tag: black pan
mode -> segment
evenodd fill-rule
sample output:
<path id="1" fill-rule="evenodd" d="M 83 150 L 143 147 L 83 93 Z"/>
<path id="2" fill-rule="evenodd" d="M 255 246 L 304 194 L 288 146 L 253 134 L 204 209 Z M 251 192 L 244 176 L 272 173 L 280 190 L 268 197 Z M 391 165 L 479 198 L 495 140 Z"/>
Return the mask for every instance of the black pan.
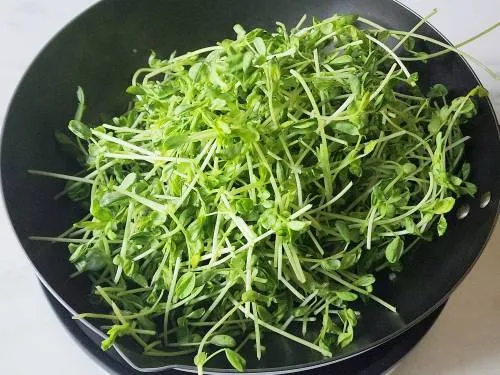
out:
<path id="1" fill-rule="evenodd" d="M 277 19 L 292 26 L 304 13 L 323 18 L 338 12 L 357 13 L 393 28 L 410 29 L 420 18 L 403 6 L 390 0 L 255 0 L 248 2 L 237 0 L 104 0 L 75 20 L 51 41 L 33 63 L 18 88 L 11 105 L 4 128 L 1 152 L 1 175 L 6 206 L 17 235 L 41 280 L 71 313 L 96 310 L 89 297 L 90 286 L 86 276 L 69 278 L 74 269 L 67 259 L 66 247 L 29 241 L 29 235 L 53 235 L 61 232 L 82 215 L 81 209 L 67 200 L 54 201 L 52 197 L 62 188 L 60 182 L 27 175 L 27 169 L 73 172 L 77 169 L 73 161 L 62 153 L 55 141 L 54 131 L 65 127 L 74 114 L 76 85 L 84 86 L 88 99 L 87 121 L 96 123 L 124 110 L 128 99 L 123 93 L 133 72 L 144 64 L 151 49 L 166 57 L 174 50 L 182 52 L 199 48 L 231 36 L 233 23 L 242 23 L 246 28 L 259 27 L 272 28 Z M 447 235 L 431 243 L 426 243 L 405 259 L 406 270 L 391 282 L 386 274 L 379 275 L 375 293 L 399 308 L 396 315 L 373 303 L 359 305 L 362 316 L 353 344 L 336 352 L 332 359 L 323 359 L 316 353 L 293 344 L 280 337 L 269 336 L 266 345 L 269 352 L 258 362 L 252 352 L 247 354 L 248 368 L 255 372 L 286 373 L 320 366 L 354 356 L 395 337 L 425 318 L 445 300 L 467 273 L 483 249 L 498 216 L 500 189 L 500 144 L 497 122 L 489 100 L 479 102 L 479 114 L 465 128 L 465 133 L 473 137 L 466 147 L 466 157 L 472 165 L 472 180 L 479 186 L 478 199 L 462 199 L 457 206 L 470 205 L 470 212 L 462 221 L 450 214 Z M 425 87 L 440 81 L 450 87 L 452 96 L 461 95 L 478 84 L 478 79 L 466 62 L 459 56 L 448 54 L 425 65 L 414 65 L 411 69 L 420 71 L 421 83 Z M 117 349 L 126 362 L 138 370 L 149 371 L 172 367 L 193 371 L 192 357 L 166 358 L 145 357 L 131 347 L 120 345 Z M 428 24 L 420 32 L 443 41 L 443 37 Z M 480 208 L 481 195 L 491 192 L 491 200 L 485 208 Z M 214 363 L 215 371 L 224 372 L 225 362 Z M 422 44 L 421 49 L 433 52 L 433 48 Z M 99 333 L 88 321 L 84 323 Z"/>

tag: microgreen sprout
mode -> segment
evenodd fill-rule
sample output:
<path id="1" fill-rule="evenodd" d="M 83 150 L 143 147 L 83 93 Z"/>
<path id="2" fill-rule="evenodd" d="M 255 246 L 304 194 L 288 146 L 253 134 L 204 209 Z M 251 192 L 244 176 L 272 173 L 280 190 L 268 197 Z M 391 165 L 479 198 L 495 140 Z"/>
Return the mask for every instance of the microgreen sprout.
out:
<path id="1" fill-rule="evenodd" d="M 108 337 L 102 347 L 108 349 L 122 336 L 130 336 L 142 347 L 145 355 L 168 357 L 192 352 L 199 374 L 214 356 L 224 353 L 230 365 L 242 372 L 247 361 L 239 354 L 244 345 L 254 345 L 257 359 L 264 355 L 265 336 L 275 333 L 328 357 L 354 340 L 357 315 L 350 304 L 360 296 L 395 312 L 397 307 L 375 295 L 375 272 L 385 268 L 400 272 L 402 257 L 420 240 L 446 234 L 446 216 L 459 196 L 476 193 L 476 188 L 468 179 L 470 167 L 460 162 L 467 139 L 459 128 L 476 114 L 475 98 L 487 95 L 483 88 L 475 88 L 462 97 L 449 99 L 446 87 L 438 82 L 425 94 L 419 88 L 418 77 L 407 64 L 459 50 L 416 32 L 422 21 L 409 32 L 386 29 L 370 21 L 350 15 L 337 15 L 304 27 L 305 17 L 290 31 L 280 22 L 273 33 L 258 28 L 247 32 L 236 24 L 237 38 L 224 40 L 214 46 L 162 60 L 153 53 L 148 66 L 136 72 L 127 91 L 132 97 L 130 110 L 105 124 L 86 124 L 84 90 L 78 89 L 78 109 L 68 128 L 76 137 L 75 143 L 66 134 L 58 133 L 58 140 L 79 154 L 85 170 L 76 176 L 52 172 L 29 171 L 34 174 L 67 180 L 63 193 L 88 205 L 89 214 L 58 237 L 31 237 L 35 240 L 66 243 L 78 273 L 87 272 L 95 283 L 95 293 L 109 309 L 109 314 L 85 313 L 75 318 L 95 318 L 107 326 Z M 415 50 L 415 40 L 424 40 L 445 49 L 427 56 Z M 392 37 L 398 43 L 393 48 L 387 41 Z"/>

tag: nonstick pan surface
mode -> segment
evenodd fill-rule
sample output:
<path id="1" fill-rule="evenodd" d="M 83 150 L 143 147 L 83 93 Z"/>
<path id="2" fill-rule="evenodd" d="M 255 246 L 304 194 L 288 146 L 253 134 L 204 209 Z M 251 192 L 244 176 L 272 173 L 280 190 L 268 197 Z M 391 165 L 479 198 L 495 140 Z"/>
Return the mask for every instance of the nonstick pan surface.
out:
<path id="1" fill-rule="evenodd" d="M 28 241 L 29 235 L 50 235 L 60 233 L 83 215 L 81 209 L 67 199 L 55 201 L 51 198 L 61 190 L 61 182 L 27 175 L 28 168 L 72 173 L 77 170 L 76 163 L 62 153 L 55 140 L 54 132 L 65 128 L 75 109 L 75 89 L 78 84 L 84 87 L 88 101 L 87 120 L 92 123 L 105 121 L 126 108 L 128 98 L 123 93 L 133 72 L 145 63 L 151 49 L 166 58 L 174 49 L 180 53 L 206 46 L 233 35 L 232 26 L 237 22 L 247 28 L 260 27 L 271 29 L 278 20 L 290 25 L 296 24 L 303 14 L 324 18 L 336 13 L 356 13 L 392 28 L 410 30 L 419 20 L 419 16 L 392 0 L 272 0 L 256 0 L 249 2 L 230 0 L 103 0 L 80 16 L 56 36 L 34 61 L 19 86 L 12 102 L 4 127 L 1 150 L 1 175 L 6 206 L 18 238 L 42 281 L 59 301 L 72 313 L 93 311 L 97 308 L 90 297 L 90 284 L 85 275 L 69 278 L 74 271 L 65 246 Z M 391 281 L 386 273 L 378 275 L 375 293 L 397 307 L 399 313 L 395 314 L 374 303 L 361 304 L 356 308 L 362 313 L 353 344 L 336 352 L 333 358 L 326 359 L 283 338 L 269 335 L 266 342 L 267 352 L 259 362 L 252 353 L 247 353 L 247 367 L 251 372 L 286 373 L 320 366 L 354 356 L 397 336 L 426 317 L 444 301 L 468 272 L 483 249 L 497 218 L 500 192 L 500 144 L 497 122 L 489 100 L 479 101 L 479 113 L 465 128 L 465 133 L 472 137 L 466 148 L 466 158 L 472 165 L 472 181 L 477 184 L 479 191 L 476 199 L 461 199 L 455 207 L 470 206 L 469 214 L 459 221 L 454 212 L 449 215 L 448 231 L 445 236 L 430 243 L 422 243 L 417 250 L 404 259 L 405 270 Z M 480 83 L 463 58 L 453 54 L 447 54 L 428 63 L 409 66 L 420 73 L 420 84 L 426 87 L 439 82 L 449 86 L 451 96 L 461 95 Z M 124 360 L 137 370 L 152 371 L 172 367 L 193 371 L 192 356 L 169 358 L 144 357 L 135 347 L 122 343 L 116 348 Z M 438 32 L 427 24 L 420 29 L 420 33 L 445 41 Z M 486 192 L 491 192 L 491 202 L 481 209 L 479 197 Z M 226 363 L 213 362 L 215 372 L 226 372 Z M 420 45 L 421 50 L 435 52 L 432 46 Z M 89 322 L 84 322 L 90 329 L 100 331 Z"/>

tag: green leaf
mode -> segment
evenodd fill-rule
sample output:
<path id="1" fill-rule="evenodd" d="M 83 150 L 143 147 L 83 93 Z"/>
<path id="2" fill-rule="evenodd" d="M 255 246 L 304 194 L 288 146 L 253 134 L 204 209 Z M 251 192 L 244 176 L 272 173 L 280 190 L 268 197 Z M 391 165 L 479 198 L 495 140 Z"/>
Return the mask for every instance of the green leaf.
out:
<path id="1" fill-rule="evenodd" d="M 90 139 L 92 135 L 91 131 L 89 127 L 78 120 L 71 120 L 68 125 L 69 130 L 79 138 L 83 139 L 84 140 L 88 140 Z"/>
<path id="2" fill-rule="evenodd" d="M 413 219 L 409 217 L 406 217 L 404 222 L 405 228 L 410 234 L 417 234 L 418 232 L 417 226 L 416 225 Z"/>
<path id="3" fill-rule="evenodd" d="M 233 31 L 234 30 L 236 34 L 238 39 L 240 39 L 246 35 L 246 32 L 243 27 L 239 24 L 235 24 L 233 27 Z"/>
<path id="4" fill-rule="evenodd" d="M 80 104 L 84 104 L 85 102 L 85 97 L 83 89 L 81 86 L 78 86 L 77 89 L 77 97 L 78 101 Z"/>
<path id="5" fill-rule="evenodd" d="M 430 121 L 427 128 L 429 132 L 433 135 L 437 134 L 440 130 L 444 123 L 440 116 L 439 112 L 434 112 Z"/>
<path id="6" fill-rule="evenodd" d="M 403 166 L 403 171 L 405 174 L 406 175 L 410 175 L 414 173 L 417 169 L 417 167 L 415 164 L 411 163 L 405 163 Z"/>
<path id="7" fill-rule="evenodd" d="M 292 315 L 295 317 L 300 317 L 305 316 L 309 311 L 310 313 L 310 308 L 306 306 L 300 306 L 296 308 L 293 311 Z"/>
<path id="8" fill-rule="evenodd" d="M 383 42 L 388 41 L 386 40 L 390 37 L 390 33 L 389 30 L 377 30 L 377 39 Z"/>
<path id="9" fill-rule="evenodd" d="M 459 189 L 462 195 L 463 194 L 467 194 L 473 197 L 474 197 L 477 192 L 477 186 L 474 184 L 469 182 L 465 182 L 463 187 L 460 187 Z"/>
<path id="10" fill-rule="evenodd" d="M 76 182 L 69 181 L 66 185 L 66 189 L 68 190 L 68 197 L 72 200 L 76 202 L 87 200 L 88 197 L 90 196 L 91 188 L 88 184 L 84 184 Z"/>
<path id="11" fill-rule="evenodd" d="M 134 281 L 140 286 L 147 289 L 148 285 L 149 287 L 148 282 L 144 276 L 138 273 L 136 273 L 131 276 L 131 277 L 133 281 Z"/>
<path id="12" fill-rule="evenodd" d="M 101 206 L 97 200 L 93 200 L 90 209 L 90 213 L 98 220 L 103 222 L 107 222 L 113 219 L 113 216 L 110 210 Z"/>
<path id="13" fill-rule="evenodd" d="M 206 362 L 208 357 L 206 352 L 199 352 L 194 358 L 194 364 L 198 367 L 203 367 Z"/>
<path id="14" fill-rule="evenodd" d="M 264 295 L 253 290 L 248 290 L 250 291 L 246 291 L 243 293 L 241 298 L 242 302 L 260 302 L 266 304 L 268 304 L 272 298 Z"/>
<path id="15" fill-rule="evenodd" d="M 428 98 L 443 97 L 447 95 L 448 95 L 448 91 L 446 87 L 442 84 L 434 84 L 430 89 L 427 95 Z"/>
<path id="16" fill-rule="evenodd" d="M 252 290 L 248 290 L 243 293 L 242 296 L 241 300 L 244 302 L 255 302 L 257 299 L 257 294 L 256 292 Z"/>
<path id="17" fill-rule="evenodd" d="M 467 179 L 470 175 L 471 168 L 470 163 L 465 162 L 462 166 L 461 170 L 462 176 L 463 179 Z"/>
<path id="18" fill-rule="evenodd" d="M 360 134 L 357 126 L 350 122 L 344 121 L 340 121 L 333 124 L 332 127 L 338 131 L 346 134 L 355 136 Z"/>
<path id="19" fill-rule="evenodd" d="M 339 334 L 337 341 L 337 345 L 338 345 L 342 348 L 346 347 L 348 345 L 352 342 L 353 338 L 353 333 L 352 329 L 346 332 L 342 332 L 341 334 Z"/>
<path id="20" fill-rule="evenodd" d="M 412 87 L 416 86 L 416 84 L 418 81 L 419 80 L 419 76 L 418 72 L 413 72 L 407 80 L 408 84 Z"/>
<path id="21" fill-rule="evenodd" d="M 457 176 L 449 176 L 449 179 L 452 184 L 456 186 L 460 186 L 463 182 L 463 180 Z"/>
<path id="22" fill-rule="evenodd" d="M 244 371 L 246 366 L 246 362 L 244 358 L 239 354 L 236 351 L 229 349 L 226 348 L 225 351 L 226 356 L 229 362 L 237 371 L 242 372 Z"/>
<path id="23" fill-rule="evenodd" d="M 310 223 L 311 222 L 305 221 L 298 221 L 294 220 L 296 221 L 289 221 L 287 224 L 288 228 L 289 228 L 293 231 L 300 232 L 298 231 L 302 231 L 309 227 Z"/>
<path id="24" fill-rule="evenodd" d="M 262 38 L 258 37 L 256 37 L 253 42 L 254 46 L 259 54 L 261 55 L 265 55 L 267 51 L 266 45 L 265 44 Z"/>
<path id="25" fill-rule="evenodd" d="M 321 24 L 320 29 L 320 31 L 323 33 L 321 34 L 327 35 L 333 32 L 333 24 L 330 22 L 326 23 Z"/>
<path id="26" fill-rule="evenodd" d="M 99 202 L 101 207 L 105 208 L 110 206 L 122 200 L 127 198 L 126 196 L 118 192 L 112 191 L 114 192 L 105 192 L 101 198 Z"/>
<path id="27" fill-rule="evenodd" d="M 365 275 L 363 275 L 353 282 L 353 284 L 358 286 L 365 287 L 371 285 L 375 283 L 375 278 L 373 275 L 369 274 Z"/>
<path id="28" fill-rule="evenodd" d="M 129 86 L 126 91 L 128 94 L 135 95 L 143 95 L 147 94 L 146 90 L 143 89 L 145 88 L 135 85 L 137 86 Z"/>
<path id="29" fill-rule="evenodd" d="M 131 276 L 134 274 L 136 268 L 136 264 L 132 260 L 128 259 L 125 258 L 122 263 L 123 271 L 125 274 L 125 275 L 130 277 Z"/>
<path id="30" fill-rule="evenodd" d="M 353 309 L 347 308 L 338 312 L 339 317 L 341 318 L 342 322 L 347 323 L 348 323 L 348 331 L 350 326 L 351 328 L 357 324 L 357 319 L 356 314 Z"/>
<path id="31" fill-rule="evenodd" d="M 358 298 L 357 294 L 350 292 L 336 292 L 337 297 L 344 301 L 354 301 Z"/>
<path id="32" fill-rule="evenodd" d="M 472 96 L 477 96 L 481 98 L 488 97 L 489 95 L 489 94 L 488 90 L 481 86 L 477 86 L 477 87 L 470 91 L 469 95 Z"/>
<path id="33" fill-rule="evenodd" d="M 73 247 L 72 253 L 69 259 L 70 262 L 74 262 L 84 255 L 87 252 L 89 244 L 82 244 L 76 247 Z M 72 249 L 70 246 L 70 250 Z"/>
<path id="34" fill-rule="evenodd" d="M 395 237 L 387 246 L 385 251 L 386 259 L 391 263 L 395 263 L 399 260 L 402 255 L 404 247 L 404 242 L 399 238 L 401 237 Z"/>
<path id="35" fill-rule="evenodd" d="M 443 214 L 447 213 L 453 209 L 455 203 L 455 199 L 452 197 L 448 197 L 446 198 L 437 200 L 434 204 L 433 207 L 433 212 L 436 214 Z"/>
<path id="36" fill-rule="evenodd" d="M 353 58 L 349 55 L 342 55 L 333 59 L 331 62 L 332 65 L 343 65 L 351 63 L 353 60 Z"/>
<path id="37" fill-rule="evenodd" d="M 254 58 L 254 54 L 250 51 L 249 51 L 245 53 L 243 57 L 242 68 L 245 73 L 248 69 L 249 69 L 252 64 L 253 58 Z"/>
<path id="38" fill-rule="evenodd" d="M 328 271 L 335 271 L 341 268 L 341 262 L 337 259 L 325 259 L 327 260 L 322 260 L 320 264 L 322 268 Z"/>
<path id="39" fill-rule="evenodd" d="M 216 335 L 212 337 L 211 336 L 210 343 L 216 346 L 223 347 L 234 347 L 236 346 L 236 342 L 234 338 L 230 336 L 226 335 Z"/>
<path id="40" fill-rule="evenodd" d="M 183 134 L 175 134 L 177 135 L 172 135 L 166 138 L 163 142 L 164 147 L 169 150 L 173 150 L 178 148 L 183 145 L 189 142 L 189 138 L 187 135 Z"/>
<path id="41" fill-rule="evenodd" d="M 336 229 L 338 230 L 342 238 L 345 242 L 350 242 L 351 240 L 351 233 L 349 228 L 345 222 L 341 221 L 336 221 L 335 224 Z"/>
<path id="42" fill-rule="evenodd" d="M 205 313 L 205 308 L 201 308 L 194 310 L 187 314 L 186 318 L 196 320 L 201 318 Z"/>
<path id="43" fill-rule="evenodd" d="M 127 324 L 123 325 L 115 325 L 110 328 L 107 332 L 108 336 L 108 338 L 107 338 L 101 342 L 101 347 L 103 351 L 107 350 L 113 345 L 115 341 L 118 337 L 123 335 L 130 331 L 130 326 Z"/>
<path id="44" fill-rule="evenodd" d="M 55 135 L 56 139 L 62 150 L 62 151 L 78 161 L 78 162 L 82 164 L 85 162 L 86 156 L 79 147 L 77 143 L 65 133 L 56 130 Z"/>
<path id="45" fill-rule="evenodd" d="M 366 155 L 370 154 L 374 150 L 377 145 L 377 141 L 376 140 L 372 140 L 367 143 L 364 148 L 364 154 Z"/>
<path id="46" fill-rule="evenodd" d="M 151 222 L 154 226 L 158 226 L 164 224 L 167 219 L 167 215 L 163 212 L 161 212 L 155 211 L 150 214 Z"/>
<path id="47" fill-rule="evenodd" d="M 189 296 L 195 287 L 196 280 L 195 275 L 193 272 L 188 272 L 181 276 L 177 282 L 175 290 L 175 295 L 181 300 Z"/>
<path id="48" fill-rule="evenodd" d="M 403 45 L 404 49 L 408 51 L 413 51 L 415 47 L 415 38 L 411 37 L 409 37 L 404 41 Z"/>
<path id="49" fill-rule="evenodd" d="M 200 62 L 199 62 L 192 65 L 189 70 L 188 73 L 189 78 L 194 81 L 198 79 L 199 75 L 202 70 L 203 64 Z"/>
<path id="50" fill-rule="evenodd" d="M 355 265 L 359 258 L 360 254 L 357 252 L 348 252 L 342 257 L 341 264 L 341 269 L 348 269 L 354 265 Z"/>
<path id="51" fill-rule="evenodd" d="M 357 76 L 354 75 L 350 77 L 348 81 L 349 83 L 352 94 L 357 95 L 361 94 L 361 85 L 360 80 L 358 76 Z"/>
<path id="52" fill-rule="evenodd" d="M 254 203 L 252 199 L 248 198 L 241 198 L 243 199 L 238 199 L 235 204 L 235 209 L 236 207 L 237 212 L 243 215 L 251 213 L 254 209 Z"/>
<path id="53" fill-rule="evenodd" d="M 438 234 L 439 236 L 443 236 L 447 229 L 447 221 L 446 219 L 442 214 L 438 222 L 437 228 Z"/>
<path id="54" fill-rule="evenodd" d="M 137 177 L 136 173 L 129 173 L 123 180 L 119 187 L 123 190 L 127 190 L 134 184 L 137 179 Z"/>

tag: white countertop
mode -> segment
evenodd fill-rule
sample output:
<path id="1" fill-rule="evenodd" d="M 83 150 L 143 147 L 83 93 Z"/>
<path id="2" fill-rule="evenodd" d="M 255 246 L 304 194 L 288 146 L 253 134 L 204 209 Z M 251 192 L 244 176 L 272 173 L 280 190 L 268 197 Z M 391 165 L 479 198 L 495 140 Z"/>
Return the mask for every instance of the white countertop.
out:
<path id="1" fill-rule="evenodd" d="M 42 293 L 36 278 L 16 239 L 6 216 L 2 199 L 0 206 L 0 237 L 2 241 L 2 253 L 0 266 L 0 373 L 7 375 L 29 374 L 36 373 L 58 375 L 62 374 L 87 375 L 105 373 L 75 343 L 59 322 Z M 484 253 L 473 270 L 454 294 L 436 324 L 412 353 L 407 356 L 395 372 L 396 375 L 487 375 L 500 374 L 500 226 L 499 224 Z M 76 15 L 97 1 L 93 0 L 0 0 L 0 123 L 2 123 L 8 103 L 21 76 L 35 56 L 52 36 Z M 459 42 L 488 26 L 500 20 L 500 0 L 403 0 L 407 5 L 421 14 L 426 14 L 434 7 L 438 7 L 440 12 L 431 22 L 453 42 Z M 500 28 L 493 33 L 466 47 L 466 51 L 485 63 L 496 72 L 500 72 L 500 56 L 498 44 Z M 490 92 L 497 114 L 500 113 L 500 82 L 492 79 L 480 70 L 476 69 L 484 85 Z"/>

